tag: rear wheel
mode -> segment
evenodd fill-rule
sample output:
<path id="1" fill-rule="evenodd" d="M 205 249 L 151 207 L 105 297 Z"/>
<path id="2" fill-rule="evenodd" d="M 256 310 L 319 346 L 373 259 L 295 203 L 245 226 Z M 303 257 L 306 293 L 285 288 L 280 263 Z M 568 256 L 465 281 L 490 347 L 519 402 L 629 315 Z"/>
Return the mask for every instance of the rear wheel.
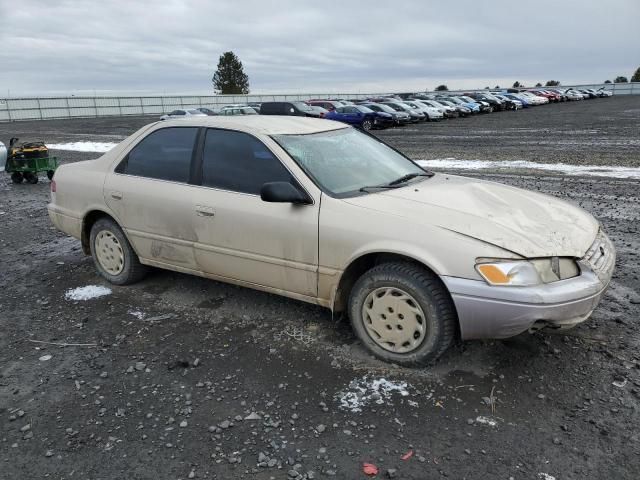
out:
<path id="1" fill-rule="evenodd" d="M 409 263 L 384 263 L 373 268 L 361 276 L 352 289 L 349 301 L 349 311 L 353 329 L 366 348 L 377 357 L 387 361 L 403 365 L 422 365 L 432 363 L 452 344 L 455 335 L 457 319 L 453 303 L 446 289 L 436 275 L 422 267 Z"/>
<path id="2" fill-rule="evenodd" d="M 52 180 L 55 172 L 53 170 L 49 170 L 45 173 L 47 174 L 47 178 L 50 180 Z"/>
<path id="3" fill-rule="evenodd" d="M 11 179 L 14 184 L 21 184 L 23 181 L 23 177 L 22 173 L 18 172 L 13 172 L 11 175 Z"/>
<path id="4" fill-rule="evenodd" d="M 37 173 L 28 172 L 24 173 L 24 180 L 30 184 L 37 184 L 38 182 L 38 177 Z"/>
<path id="5" fill-rule="evenodd" d="M 373 127 L 373 125 L 372 121 L 367 119 L 362 122 L 362 126 L 363 130 L 368 131 Z"/>
<path id="6" fill-rule="evenodd" d="M 90 236 L 90 247 L 94 263 L 99 273 L 111 283 L 119 285 L 124 285 L 134 283 L 142 279 L 147 271 L 147 267 L 141 264 L 138 257 L 120 227 L 112 220 L 108 218 L 101 218 L 92 226 Z"/>

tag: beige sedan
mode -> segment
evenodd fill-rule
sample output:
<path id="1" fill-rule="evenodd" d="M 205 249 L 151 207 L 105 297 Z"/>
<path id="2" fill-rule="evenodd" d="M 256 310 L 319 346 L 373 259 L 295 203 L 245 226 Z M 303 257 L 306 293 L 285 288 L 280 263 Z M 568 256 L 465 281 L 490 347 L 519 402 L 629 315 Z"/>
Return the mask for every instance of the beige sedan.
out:
<path id="1" fill-rule="evenodd" d="M 98 273 L 114 284 L 123 285 L 141 280 L 149 266 L 189 273 L 283 295 L 348 314 L 358 338 L 375 356 L 405 365 L 431 363 L 456 339 L 502 338 L 541 328 L 567 328 L 585 320 L 597 305 L 613 274 L 615 249 L 594 218 L 576 206 L 548 196 L 490 182 L 427 171 L 376 138 L 338 122 L 300 117 L 249 116 L 245 117 L 203 117 L 159 122 L 143 127 L 101 158 L 62 166 L 56 171 L 48 210 L 55 227 L 81 240 L 85 254 L 92 254 Z"/>

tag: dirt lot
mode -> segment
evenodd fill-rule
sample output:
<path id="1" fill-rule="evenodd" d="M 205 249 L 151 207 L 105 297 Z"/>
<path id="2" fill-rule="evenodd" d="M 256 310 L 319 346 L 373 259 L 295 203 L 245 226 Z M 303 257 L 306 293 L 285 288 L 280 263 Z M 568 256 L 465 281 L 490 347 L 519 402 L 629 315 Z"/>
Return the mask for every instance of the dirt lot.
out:
<path id="1" fill-rule="evenodd" d="M 483 173 L 494 180 L 567 198 L 595 214 L 618 248 L 617 270 L 608 293 L 590 320 L 565 334 L 529 333 L 509 340 L 459 343 L 431 369 L 403 369 L 378 362 L 365 353 L 344 321 L 334 321 L 327 310 L 279 297 L 167 271 L 156 271 L 134 287 L 112 287 L 112 294 L 86 301 L 65 300 L 67 290 L 88 285 L 108 285 L 96 275 L 91 260 L 80 252 L 79 243 L 52 229 L 46 213 L 49 184 L 45 178 L 37 185 L 13 185 L 6 174 L 0 175 L 0 291 L 0 479 L 64 478 L 93 479 L 199 479 L 364 478 L 363 462 L 378 465 L 378 478 L 419 479 L 636 479 L 640 477 L 640 332 L 639 181 L 617 179 Z M 594 164 L 640 166 L 640 96 L 563 104 L 380 132 L 381 136 L 416 158 L 518 159 Z M 55 143 L 80 140 L 117 141 L 150 119 L 126 118 L 0 124 L 0 139 L 6 141 L 13 135 Z M 96 153 L 56 152 L 68 161 L 95 158 Z"/>

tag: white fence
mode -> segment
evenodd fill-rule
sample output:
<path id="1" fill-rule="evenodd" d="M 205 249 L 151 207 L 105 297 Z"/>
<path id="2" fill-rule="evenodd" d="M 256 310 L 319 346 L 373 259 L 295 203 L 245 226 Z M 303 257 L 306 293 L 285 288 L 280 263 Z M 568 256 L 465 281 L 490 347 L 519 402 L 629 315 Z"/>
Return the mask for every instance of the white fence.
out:
<path id="1" fill-rule="evenodd" d="M 35 120 L 136 115 L 160 115 L 175 109 L 187 107 L 205 107 L 217 109 L 225 105 L 236 104 L 259 103 L 269 101 L 286 101 L 307 100 L 315 98 L 347 98 L 351 99 L 366 98 L 384 95 L 380 93 L 362 93 L 358 94 L 340 93 L 314 93 L 310 94 L 262 95 L 226 95 L 204 96 L 137 96 L 115 97 L 62 97 L 0 98 L 0 122 L 24 120 Z M 604 87 L 617 95 L 640 94 L 640 82 L 633 83 L 575 85 L 574 88 L 599 88 Z"/>

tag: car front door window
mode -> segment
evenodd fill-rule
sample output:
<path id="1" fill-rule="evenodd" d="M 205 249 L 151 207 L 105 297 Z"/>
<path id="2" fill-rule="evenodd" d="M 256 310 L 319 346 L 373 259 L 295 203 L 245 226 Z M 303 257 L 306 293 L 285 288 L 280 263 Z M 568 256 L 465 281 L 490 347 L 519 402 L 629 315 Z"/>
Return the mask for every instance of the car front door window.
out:
<path id="1" fill-rule="evenodd" d="M 226 130 L 207 129 L 203 156 L 202 185 L 247 194 L 259 195 L 263 183 L 280 181 L 291 182 L 293 178 L 289 172 L 275 156 L 261 141 L 246 133 Z"/>

